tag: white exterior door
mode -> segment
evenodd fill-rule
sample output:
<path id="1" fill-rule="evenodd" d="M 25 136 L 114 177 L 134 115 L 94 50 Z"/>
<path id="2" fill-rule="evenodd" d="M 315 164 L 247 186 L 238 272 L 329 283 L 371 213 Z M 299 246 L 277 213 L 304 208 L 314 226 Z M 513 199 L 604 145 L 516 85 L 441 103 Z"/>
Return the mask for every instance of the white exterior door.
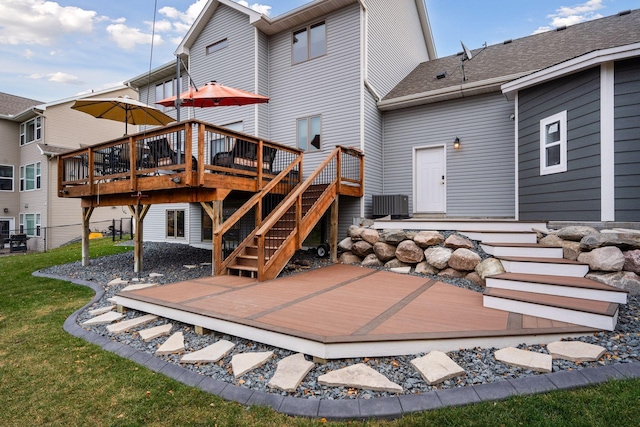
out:
<path id="1" fill-rule="evenodd" d="M 414 187 L 415 213 L 444 213 L 446 204 L 445 167 L 445 146 L 439 146 L 437 147 L 421 148 L 415 150 L 415 168 Z"/>
<path id="2" fill-rule="evenodd" d="M 13 234 L 17 234 L 14 228 L 14 218 L 0 218 L 0 248 L 3 243 L 4 239 L 8 238 Z"/>

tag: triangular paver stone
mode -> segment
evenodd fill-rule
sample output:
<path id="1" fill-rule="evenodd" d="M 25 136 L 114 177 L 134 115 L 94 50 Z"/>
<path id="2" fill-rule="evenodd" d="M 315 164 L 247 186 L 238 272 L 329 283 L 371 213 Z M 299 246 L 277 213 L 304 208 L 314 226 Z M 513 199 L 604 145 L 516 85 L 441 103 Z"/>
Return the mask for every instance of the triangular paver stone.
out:
<path id="1" fill-rule="evenodd" d="M 184 265 L 184 268 L 189 269 L 194 269 L 198 266 L 196 265 Z"/>
<path id="2" fill-rule="evenodd" d="M 96 316 L 102 314 L 112 311 L 115 307 L 113 304 L 109 306 L 93 309 L 89 311 L 88 310 L 88 314 L 92 316 Z"/>
<path id="3" fill-rule="evenodd" d="M 495 357 L 498 361 L 515 366 L 538 372 L 549 373 L 552 369 L 552 358 L 550 355 L 508 347 L 495 352 Z"/>
<path id="4" fill-rule="evenodd" d="M 91 325 L 95 325 L 108 324 L 125 317 L 124 314 L 119 313 L 111 311 L 113 312 L 108 312 L 88 320 L 82 323 L 82 325 L 90 326 Z"/>
<path id="5" fill-rule="evenodd" d="M 183 332 L 177 332 L 172 335 L 160 346 L 156 352 L 157 355 L 164 355 L 177 353 L 185 350 Z"/>
<path id="6" fill-rule="evenodd" d="M 313 362 L 307 361 L 302 353 L 298 353 L 287 357 L 278 362 L 276 372 L 267 385 L 287 392 L 295 392 L 305 377 L 315 365 Z"/>
<path id="7" fill-rule="evenodd" d="M 119 278 L 115 278 L 108 283 L 108 286 L 120 285 L 129 283 L 129 281 Z"/>
<path id="8" fill-rule="evenodd" d="M 226 340 L 221 340 L 213 344 L 208 346 L 200 350 L 190 353 L 184 355 L 180 361 L 180 363 L 215 363 L 227 354 L 230 350 L 234 348 L 235 344 Z"/>
<path id="9" fill-rule="evenodd" d="M 233 356 L 231 361 L 232 369 L 234 373 L 234 377 L 237 378 L 252 370 L 257 368 L 266 363 L 273 354 L 273 351 L 267 352 L 257 352 L 238 354 Z"/>
<path id="10" fill-rule="evenodd" d="M 151 278 L 163 277 L 165 275 L 158 273 L 150 273 L 149 276 Z"/>
<path id="11" fill-rule="evenodd" d="M 117 334 L 126 332 L 132 328 L 139 326 L 157 319 L 157 316 L 149 314 L 145 315 L 128 320 L 115 324 L 107 326 L 107 331 L 113 334 Z"/>
<path id="12" fill-rule="evenodd" d="M 438 384 L 451 378 L 465 374 L 465 370 L 457 364 L 443 352 L 439 351 L 431 351 L 430 353 L 422 357 L 411 360 L 411 364 L 416 368 L 426 382 L 430 385 Z"/>
<path id="13" fill-rule="evenodd" d="M 606 351 L 604 347 L 577 341 L 560 341 L 547 344 L 547 349 L 548 351 L 554 359 L 562 359 L 576 362 L 579 361 L 596 361 L 602 357 Z"/>
<path id="14" fill-rule="evenodd" d="M 386 377 L 363 363 L 353 365 L 334 371 L 328 373 L 318 377 L 318 382 L 323 385 L 340 387 L 338 386 L 350 387 L 369 390 L 397 393 L 402 393 L 403 390 L 401 386 L 391 381 Z"/>
<path id="15" fill-rule="evenodd" d="M 129 291 L 133 291 L 148 288 L 154 286 L 159 286 L 155 283 L 140 283 L 142 284 L 129 285 L 122 289 L 121 292 Z"/>
<path id="16" fill-rule="evenodd" d="M 161 336 L 168 335 L 171 331 L 173 325 L 169 323 L 169 324 L 162 325 L 143 330 L 138 332 L 141 338 L 145 343 L 153 339 L 157 338 Z"/>

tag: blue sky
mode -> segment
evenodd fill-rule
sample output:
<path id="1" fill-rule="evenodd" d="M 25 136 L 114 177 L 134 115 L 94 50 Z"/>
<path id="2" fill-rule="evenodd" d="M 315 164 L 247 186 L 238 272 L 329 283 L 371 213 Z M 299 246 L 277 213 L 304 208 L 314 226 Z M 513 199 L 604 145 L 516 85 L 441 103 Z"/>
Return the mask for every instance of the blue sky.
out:
<path id="1" fill-rule="evenodd" d="M 154 17 L 154 0 L 50 0 L 0 0 L 0 91 L 48 102 L 69 97 L 84 92 L 112 87 L 126 80 L 172 60 L 174 50 L 207 0 L 157 0 L 155 35 L 153 53 L 151 58 L 151 30 Z M 439 57 L 459 52 L 461 39 L 471 49 L 525 36 L 564 24 L 568 25 L 640 7 L 640 0 L 495 0 L 473 1 L 425 0 Z M 244 4 L 273 17 L 305 4 L 309 0 L 264 0 L 259 3 L 251 2 Z"/>

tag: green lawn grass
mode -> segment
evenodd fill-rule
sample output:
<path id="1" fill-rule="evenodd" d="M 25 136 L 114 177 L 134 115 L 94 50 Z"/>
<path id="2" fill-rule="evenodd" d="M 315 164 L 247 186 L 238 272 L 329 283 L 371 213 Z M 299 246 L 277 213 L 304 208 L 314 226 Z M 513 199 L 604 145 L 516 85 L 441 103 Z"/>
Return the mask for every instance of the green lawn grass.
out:
<path id="1" fill-rule="evenodd" d="M 61 327 L 65 319 L 93 297 L 90 289 L 61 281 L 32 277 L 31 272 L 48 266 L 79 260 L 81 247 L 77 244 L 44 253 L 0 257 L 0 426 L 206 426 L 305 426 L 322 424 L 322 420 L 294 419 L 265 408 L 247 408 L 184 385 L 67 334 Z M 419 426 L 425 425 L 444 426 L 478 425 L 483 426 L 518 425 L 634 426 L 640 424 L 640 380 L 611 381 L 596 387 L 524 397 L 515 397 L 505 401 L 484 403 L 460 408 L 450 408 L 408 416 L 391 422 L 371 421 L 364 425 Z M 132 249 L 114 245 L 109 239 L 91 240 L 91 258 L 112 254 Z M 361 425 L 357 422 L 332 423 L 332 425 Z"/>

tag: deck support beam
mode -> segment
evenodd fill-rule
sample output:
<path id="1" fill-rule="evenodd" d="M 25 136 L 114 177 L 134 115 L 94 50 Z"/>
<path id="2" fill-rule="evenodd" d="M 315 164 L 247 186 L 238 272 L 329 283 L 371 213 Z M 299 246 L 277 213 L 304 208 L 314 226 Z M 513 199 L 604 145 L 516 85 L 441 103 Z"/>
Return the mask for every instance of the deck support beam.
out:
<path id="1" fill-rule="evenodd" d="M 89 225 L 91 216 L 94 209 L 93 207 L 82 207 L 82 266 L 84 267 L 89 266 L 90 261 L 89 240 L 90 229 Z"/>
<path id="2" fill-rule="evenodd" d="M 337 262 L 338 236 L 339 200 L 339 195 L 336 195 L 334 200 L 331 205 L 330 226 L 330 260 L 335 263 Z"/>
<path id="3" fill-rule="evenodd" d="M 210 204 L 205 202 L 201 202 L 201 205 L 205 211 L 212 221 L 212 230 L 216 230 L 220 227 L 223 222 L 223 200 L 214 200 Z M 215 256 L 216 252 L 215 243 L 215 237 L 212 241 L 212 274 L 215 275 L 215 267 L 216 263 Z M 221 250 L 223 248 L 218 248 Z"/>
<path id="4" fill-rule="evenodd" d="M 129 209 L 134 218 L 135 226 L 134 251 L 134 273 L 140 273 L 143 269 L 143 225 L 144 219 L 151 205 L 146 205 L 138 204 L 136 205 L 128 205 Z"/>

